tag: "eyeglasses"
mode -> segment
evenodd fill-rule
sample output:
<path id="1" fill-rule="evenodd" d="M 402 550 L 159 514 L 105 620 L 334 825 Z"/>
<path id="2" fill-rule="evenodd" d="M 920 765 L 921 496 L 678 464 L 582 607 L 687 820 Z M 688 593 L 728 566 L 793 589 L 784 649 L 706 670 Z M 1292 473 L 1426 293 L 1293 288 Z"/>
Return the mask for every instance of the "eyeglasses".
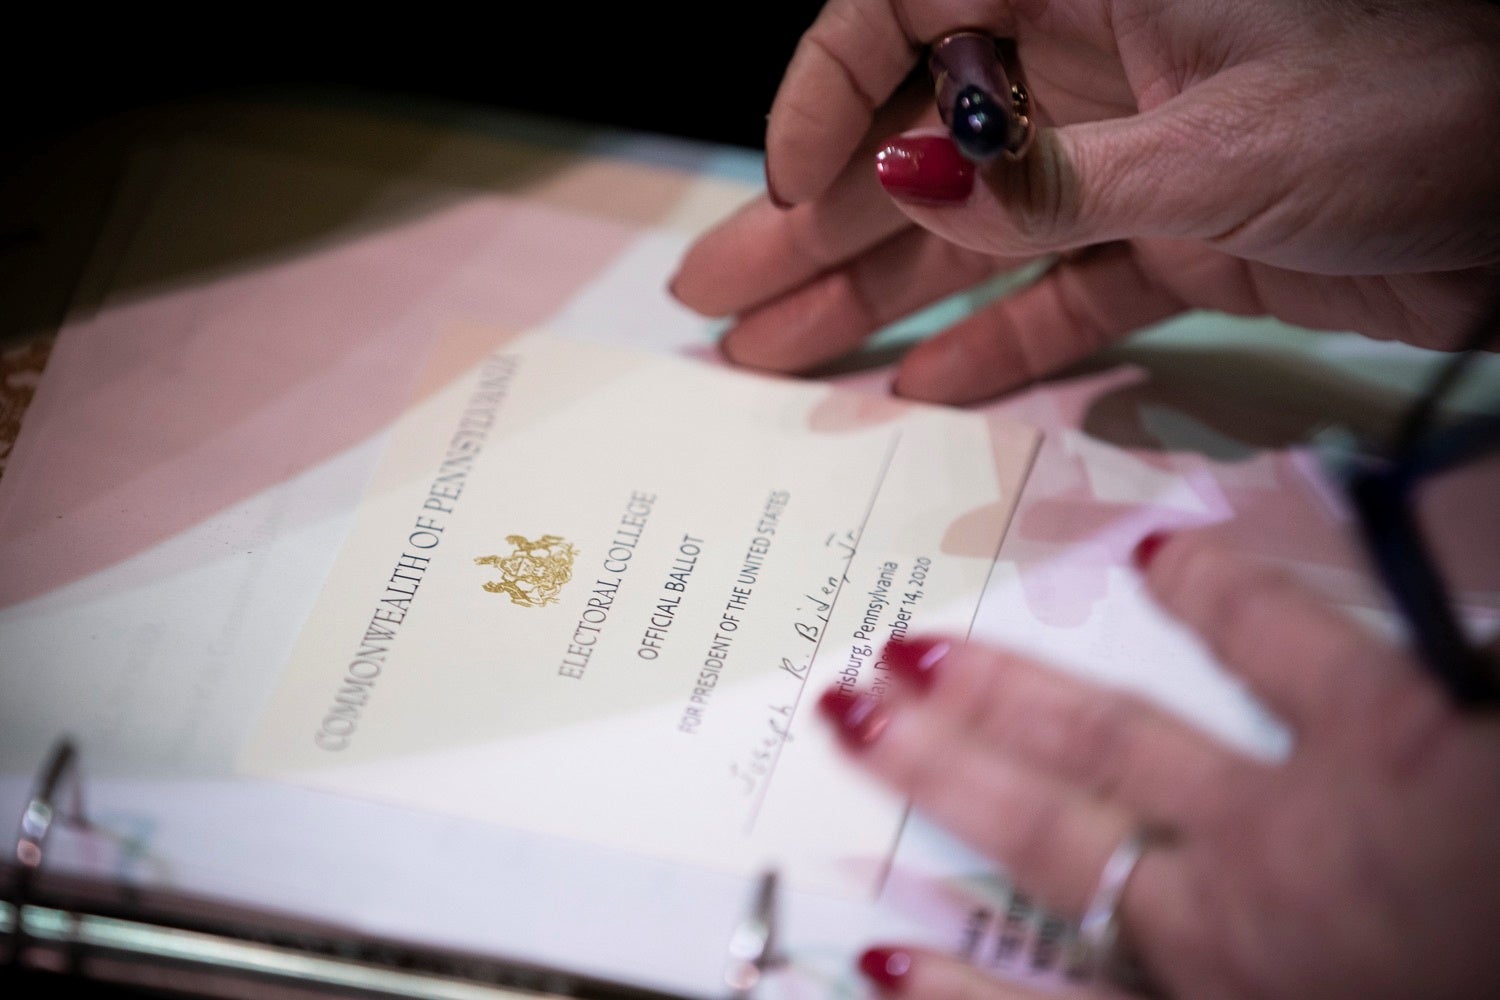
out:
<path id="1" fill-rule="evenodd" d="M 1389 448 L 1364 451 L 1346 472 L 1345 486 L 1357 513 L 1365 545 L 1377 571 L 1408 626 L 1416 651 L 1458 705 L 1470 707 L 1500 702 L 1500 682 L 1493 659 L 1469 638 L 1451 600 L 1449 589 L 1432 556 L 1415 515 L 1415 493 L 1424 480 L 1500 448 L 1500 411 L 1487 413 L 1439 426 L 1439 406 L 1488 346 L 1500 339 L 1500 299 L 1498 295 L 1456 356 L 1448 361 L 1405 416 Z"/>

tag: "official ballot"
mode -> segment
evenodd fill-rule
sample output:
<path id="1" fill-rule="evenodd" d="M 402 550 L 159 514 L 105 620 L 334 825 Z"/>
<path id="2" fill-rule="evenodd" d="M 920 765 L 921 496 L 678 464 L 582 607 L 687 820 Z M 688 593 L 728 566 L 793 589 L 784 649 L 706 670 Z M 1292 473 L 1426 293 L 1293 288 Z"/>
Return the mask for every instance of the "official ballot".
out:
<path id="1" fill-rule="evenodd" d="M 441 340 L 420 397 L 395 427 L 352 529 L 241 762 L 245 772 L 749 875 L 775 865 L 790 885 L 873 897 L 901 829 L 903 802 L 866 782 L 841 757 L 813 706 L 824 688 L 880 692 L 887 683 L 881 650 L 892 638 L 973 617 L 1037 441 L 1031 428 L 950 409 L 855 397 L 824 385 L 744 374 L 688 360 L 469 326 Z"/>

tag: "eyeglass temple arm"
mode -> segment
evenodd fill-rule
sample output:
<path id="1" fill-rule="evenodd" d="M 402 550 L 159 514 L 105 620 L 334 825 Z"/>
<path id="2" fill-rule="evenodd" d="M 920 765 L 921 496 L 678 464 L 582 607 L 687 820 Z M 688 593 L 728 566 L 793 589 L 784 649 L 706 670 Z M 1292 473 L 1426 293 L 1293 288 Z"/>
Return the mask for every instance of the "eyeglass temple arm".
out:
<path id="1" fill-rule="evenodd" d="M 1500 685 L 1486 656 L 1470 644 L 1452 610 L 1447 587 L 1427 551 L 1409 499 L 1411 479 L 1400 469 L 1386 468 L 1361 470 L 1349 482 L 1351 498 L 1361 514 L 1360 521 L 1365 541 L 1382 579 L 1411 627 L 1418 653 L 1459 705 L 1472 706 L 1500 701 Z"/>

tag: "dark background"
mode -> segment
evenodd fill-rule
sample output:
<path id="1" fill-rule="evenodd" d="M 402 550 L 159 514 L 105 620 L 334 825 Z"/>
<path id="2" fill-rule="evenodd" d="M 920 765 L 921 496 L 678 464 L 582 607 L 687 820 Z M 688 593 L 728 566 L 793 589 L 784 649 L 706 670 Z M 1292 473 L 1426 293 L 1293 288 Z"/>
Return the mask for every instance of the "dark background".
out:
<path id="1" fill-rule="evenodd" d="M 12 150 L 63 134 L 123 110 L 198 97 L 299 87 L 333 88 L 373 97 L 390 95 L 463 102 L 761 149 L 765 114 L 797 39 L 821 7 L 821 0 L 795 0 L 736 8 L 681 3 L 577 7 L 558 3 L 516 14 L 508 3 L 454 10 L 403 4 L 380 14 L 326 14 L 312 7 L 284 10 L 262 7 L 187 8 L 171 17 L 136 12 L 30 11 L 0 47 L 0 99 L 5 143 Z"/>

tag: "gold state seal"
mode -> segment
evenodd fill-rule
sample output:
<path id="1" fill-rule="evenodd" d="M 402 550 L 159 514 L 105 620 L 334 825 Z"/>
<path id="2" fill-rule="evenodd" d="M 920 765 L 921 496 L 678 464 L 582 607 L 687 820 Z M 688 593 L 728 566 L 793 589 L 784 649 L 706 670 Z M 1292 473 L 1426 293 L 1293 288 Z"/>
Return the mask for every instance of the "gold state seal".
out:
<path id="1" fill-rule="evenodd" d="M 556 602 L 561 589 L 571 578 L 576 548 L 559 536 L 548 534 L 531 541 L 520 535 L 507 536 L 506 541 L 514 547 L 512 553 L 506 556 L 492 555 L 475 557 L 475 565 L 495 567 L 502 573 L 501 579 L 486 582 L 481 586 L 489 593 L 507 593 L 514 604 L 527 607 L 538 607 Z"/>

